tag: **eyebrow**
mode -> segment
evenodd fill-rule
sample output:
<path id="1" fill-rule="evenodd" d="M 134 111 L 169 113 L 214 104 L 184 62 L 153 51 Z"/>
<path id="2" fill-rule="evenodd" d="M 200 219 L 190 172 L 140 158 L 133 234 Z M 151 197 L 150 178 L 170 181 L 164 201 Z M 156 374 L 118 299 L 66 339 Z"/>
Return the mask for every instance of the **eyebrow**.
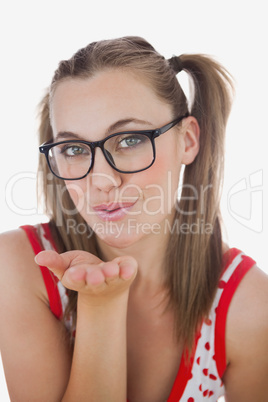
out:
<path id="1" fill-rule="evenodd" d="M 132 123 L 145 126 L 153 126 L 153 124 L 148 121 L 143 120 L 134 118 L 125 118 L 127 119 L 122 119 L 116 122 L 109 126 L 105 133 L 105 137 L 111 134 L 115 133 L 123 127 L 127 125 L 128 124 Z M 85 140 L 86 139 L 82 137 L 75 133 L 68 131 L 61 131 L 57 133 L 55 140 L 59 140 L 63 138 L 72 138 L 76 139 Z"/>

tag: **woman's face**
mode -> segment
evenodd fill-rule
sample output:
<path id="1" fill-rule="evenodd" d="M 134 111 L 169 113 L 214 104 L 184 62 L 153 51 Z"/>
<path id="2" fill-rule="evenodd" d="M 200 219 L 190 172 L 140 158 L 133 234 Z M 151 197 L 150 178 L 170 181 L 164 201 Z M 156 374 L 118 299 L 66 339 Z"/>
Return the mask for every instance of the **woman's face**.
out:
<path id="1" fill-rule="evenodd" d="M 127 174 L 119 173 L 108 164 L 100 148 L 96 148 L 94 165 L 87 177 L 81 180 L 65 182 L 70 195 L 79 212 L 101 241 L 108 245 L 120 248 L 127 247 L 147 236 L 157 235 L 162 236 L 169 230 L 174 214 L 181 164 L 189 162 L 189 149 L 192 145 L 186 126 L 193 118 L 185 118 L 180 129 L 174 127 L 155 140 L 156 156 L 154 164 L 148 169 L 142 172 Z M 69 140 L 75 136 L 88 141 L 98 141 L 113 133 L 133 130 L 154 129 L 161 127 L 173 120 L 171 107 L 159 99 L 149 87 L 133 74 L 116 70 L 101 72 L 89 79 L 69 79 L 58 84 L 53 95 L 51 106 L 51 119 L 54 137 L 54 141 Z M 83 228 L 74 226 L 74 222 L 70 216 L 69 227 L 82 233 Z"/>

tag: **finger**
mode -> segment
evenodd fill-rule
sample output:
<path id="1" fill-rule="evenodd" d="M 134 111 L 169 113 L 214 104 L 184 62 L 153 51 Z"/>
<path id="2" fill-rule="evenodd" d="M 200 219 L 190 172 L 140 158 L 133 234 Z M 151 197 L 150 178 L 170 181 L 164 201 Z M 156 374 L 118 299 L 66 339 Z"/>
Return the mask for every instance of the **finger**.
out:
<path id="1" fill-rule="evenodd" d="M 60 281 L 65 271 L 68 267 L 68 262 L 59 254 L 55 251 L 51 250 L 46 250 L 41 252 L 35 256 L 35 261 L 38 265 L 45 266 L 51 270 L 58 278 Z"/>
<path id="2" fill-rule="evenodd" d="M 87 271 L 86 278 L 87 287 L 91 288 L 92 290 L 97 289 L 98 289 L 104 285 L 105 285 L 106 288 L 105 277 L 102 271 L 97 269 L 95 270 Z"/>
<path id="3" fill-rule="evenodd" d="M 74 267 L 66 270 L 63 277 L 62 278 L 62 282 L 64 286 L 70 289 L 76 290 L 77 291 L 85 286 L 86 282 L 86 274 L 87 274 L 85 269 L 81 267 Z"/>
<path id="4" fill-rule="evenodd" d="M 102 264 L 102 271 L 105 277 L 106 284 L 116 279 L 118 279 L 120 270 L 119 267 L 118 263 L 114 261 L 110 261 L 112 262 L 107 262 Z"/>
<path id="5" fill-rule="evenodd" d="M 123 257 L 125 258 L 121 258 L 119 262 L 120 273 L 120 277 L 125 280 L 134 279 L 137 273 L 137 270 L 138 266 L 137 262 L 134 258 L 130 257 Z"/>

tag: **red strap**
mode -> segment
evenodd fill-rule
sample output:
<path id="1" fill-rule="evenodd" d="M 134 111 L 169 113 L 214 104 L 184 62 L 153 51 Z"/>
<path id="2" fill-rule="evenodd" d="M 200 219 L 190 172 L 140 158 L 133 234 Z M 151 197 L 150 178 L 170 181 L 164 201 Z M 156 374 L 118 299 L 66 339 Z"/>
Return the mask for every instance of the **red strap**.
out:
<path id="1" fill-rule="evenodd" d="M 241 254 L 241 250 L 240 250 L 236 248 L 230 248 L 224 253 L 223 258 L 223 271 L 221 275 L 222 276 L 223 276 L 225 272 L 228 268 L 234 259 L 240 254 Z"/>
<path id="2" fill-rule="evenodd" d="M 62 307 L 61 300 L 57 285 L 58 279 L 47 267 L 41 266 L 40 265 L 40 269 L 43 277 L 47 292 L 51 311 L 59 320 L 62 316 Z M 38 235 L 36 227 L 28 225 L 20 226 L 25 232 L 29 240 L 35 254 L 36 255 L 43 250 Z M 52 239 L 48 224 L 41 224 L 46 234 L 48 240 L 52 243 Z"/>
<path id="3" fill-rule="evenodd" d="M 178 402 L 182 396 L 188 382 L 191 379 L 192 375 L 192 368 L 196 351 L 197 344 L 199 339 L 201 335 L 199 331 L 195 339 L 195 343 L 192 351 L 190 359 L 188 359 L 188 357 L 187 353 L 183 353 L 179 369 L 169 397 L 167 401 L 168 402 Z"/>
<path id="4" fill-rule="evenodd" d="M 224 289 L 219 302 L 216 313 L 215 332 L 215 359 L 218 371 L 220 377 L 221 379 L 226 368 L 226 351 L 225 338 L 226 322 L 228 310 L 232 299 L 235 292 L 238 286 L 245 275 L 256 263 L 255 261 L 246 255 L 242 255 L 242 260 L 237 267 L 230 278 L 226 284 L 224 281 L 220 281 L 220 286 L 224 287 Z M 238 249 L 231 249 L 230 252 L 230 257 L 238 256 L 237 255 L 242 252 L 237 253 Z M 234 258 L 229 262 L 231 263 Z"/>

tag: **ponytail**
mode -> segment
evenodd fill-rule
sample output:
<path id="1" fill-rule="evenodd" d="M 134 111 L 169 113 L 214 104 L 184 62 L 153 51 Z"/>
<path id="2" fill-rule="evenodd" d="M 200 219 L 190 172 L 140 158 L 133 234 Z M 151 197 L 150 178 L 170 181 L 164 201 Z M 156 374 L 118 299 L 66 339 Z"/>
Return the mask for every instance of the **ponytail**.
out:
<path id="1" fill-rule="evenodd" d="M 217 287 L 222 270 L 222 248 L 220 198 L 224 167 L 224 140 L 227 121 L 231 108 L 233 88 L 232 80 L 225 69 L 209 57 L 201 55 L 186 55 L 179 56 L 179 63 L 174 61 L 174 57 L 169 61 L 176 74 L 181 68 L 188 73 L 194 82 L 194 100 L 190 112 L 198 121 L 200 128 L 200 150 L 193 163 L 185 167 L 182 188 L 174 222 L 180 227 L 187 227 L 189 231 L 186 235 L 172 236 L 168 252 L 168 266 L 169 272 L 167 285 L 170 290 L 170 305 L 177 306 L 176 312 L 177 322 L 175 326 L 178 338 L 182 338 L 190 349 L 193 344 L 195 334 L 204 317 L 208 315 Z M 176 261 L 180 261 L 180 265 L 176 267 Z"/>

